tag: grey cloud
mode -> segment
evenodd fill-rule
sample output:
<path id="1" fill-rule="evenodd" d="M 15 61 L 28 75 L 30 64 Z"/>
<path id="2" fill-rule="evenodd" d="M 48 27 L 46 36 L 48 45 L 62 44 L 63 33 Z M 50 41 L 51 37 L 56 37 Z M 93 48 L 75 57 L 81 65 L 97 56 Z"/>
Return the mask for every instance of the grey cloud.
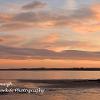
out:
<path id="1" fill-rule="evenodd" d="M 57 11 L 42 11 L 34 12 L 36 11 L 25 12 L 21 12 L 14 15 L 12 17 L 9 22 L 6 23 L 6 21 L 3 25 L 2 23 L 0 27 L 1 32 L 3 29 L 3 31 L 8 30 L 17 30 L 19 27 L 19 29 L 28 28 L 36 27 L 39 28 L 44 25 L 48 26 L 48 23 L 47 25 L 45 24 L 42 25 L 41 23 L 51 22 L 54 23 L 49 26 L 50 27 L 62 26 L 67 27 L 71 25 L 81 25 L 82 22 L 83 24 L 83 20 L 86 19 L 90 19 L 93 14 L 93 12 L 88 8 L 80 8 L 82 9 L 78 9 L 74 11 L 70 14 L 68 13 L 71 11 L 65 11 L 61 10 Z"/>
<path id="2" fill-rule="evenodd" d="M 82 9 L 75 10 L 73 14 L 72 12 L 72 15 L 69 17 L 77 19 L 80 18 L 89 18 L 87 17 L 91 18 L 89 17 L 93 15 L 93 13 L 90 8 L 80 8 Z"/>
<path id="3" fill-rule="evenodd" d="M 60 48 L 65 48 L 74 49 L 79 48 L 83 50 L 85 50 L 89 48 L 91 48 L 93 51 L 95 48 L 99 48 L 100 46 L 100 45 L 93 44 L 87 41 L 79 41 L 65 40 L 60 40 L 61 38 L 54 42 L 49 42 L 51 43 L 47 42 L 44 42 L 44 43 L 41 41 L 39 41 L 43 39 L 42 38 L 38 39 L 33 40 L 35 39 L 33 39 L 26 43 L 21 46 L 26 47 L 31 47 L 39 49 L 47 48 L 45 49 L 55 50 L 55 47 L 57 50 L 57 47 L 59 51 Z"/>
<path id="4" fill-rule="evenodd" d="M 65 50 L 60 52 L 56 52 L 51 50 L 43 49 L 39 49 L 23 48 L 17 48 L 4 46 L 0 45 L 0 59 L 68 59 L 81 60 L 79 59 L 84 60 L 92 60 L 96 61 L 97 59 L 99 62 L 100 58 L 100 52 L 92 52 L 86 51 L 70 50 Z"/>
<path id="5" fill-rule="evenodd" d="M 14 16 L 12 20 L 12 21 L 25 22 L 31 22 L 38 21 L 38 15 L 36 13 L 32 12 L 22 12 L 24 13 L 20 13 Z"/>
<path id="6" fill-rule="evenodd" d="M 2 25 L 1 24 L 0 30 L 3 31 L 11 31 L 23 29 L 28 28 L 31 26 L 26 23 L 14 22 L 10 22 L 12 23 L 6 23 Z"/>
<path id="7" fill-rule="evenodd" d="M 39 1 L 35 1 L 33 2 L 32 2 L 23 6 L 22 9 L 25 10 L 29 10 L 39 8 L 44 8 L 46 5 L 46 3 Z"/>
<path id="8" fill-rule="evenodd" d="M 30 59 L 35 58 L 40 58 L 40 60 L 43 56 L 43 58 L 46 57 L 52 56 L 56 53 L 54 52 L 49 50 L 43 49 L 37 49 L 23 48 L 19 48 L 9 47 L 1 45 L 0 46 L 0 54 L 2 59 L 2 57 L 5 58 L 9 58 L 22 59 L 20 58 L 25 59 L 32 58 Z"/>
<path id="9" fill-rule="evenodd" d="M 47 11 L 32 12 L 23 12 L 15 15 L 12 20 L 14 21 L 18 21 L 22 22 L 20 21 L 25 22 L 34 22 L 32 23 L 37 22 L 50 21 L 54 21 L 58 24 L 64 23 L 62 24 L 64 24 L 71 21 L 76 20 L 76 19 L 79 20 L 83 18 L 83 19 L 86 18 L 87 18 L 92 15 L 92 14 L 91 10 L 87 9 L 77 9 L 79 10 L 75 10 L 72 14 L 68 14 L 67 11 L 62 12 L 64 11 L 55 12 Z"/>

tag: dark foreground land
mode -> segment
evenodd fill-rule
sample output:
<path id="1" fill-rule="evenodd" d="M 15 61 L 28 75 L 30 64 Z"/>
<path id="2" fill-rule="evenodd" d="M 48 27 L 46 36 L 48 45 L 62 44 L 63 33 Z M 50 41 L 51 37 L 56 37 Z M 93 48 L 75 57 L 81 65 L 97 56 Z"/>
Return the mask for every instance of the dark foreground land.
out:
<path id="1" fill-rule="evenodd" d="M 96 87 L 100 88 L 100 79 L 94 80 L 66 80 L 68 79 L 64 80 L 25 80 L 21 79 L 23 80 L 18 80 L 18 82 L 29 83 L 37 83 L 37 84 L 41 83 L 46 85 L 40 87 L 49 88 L 82 88 L 86 87 L 87 88 Z"/>

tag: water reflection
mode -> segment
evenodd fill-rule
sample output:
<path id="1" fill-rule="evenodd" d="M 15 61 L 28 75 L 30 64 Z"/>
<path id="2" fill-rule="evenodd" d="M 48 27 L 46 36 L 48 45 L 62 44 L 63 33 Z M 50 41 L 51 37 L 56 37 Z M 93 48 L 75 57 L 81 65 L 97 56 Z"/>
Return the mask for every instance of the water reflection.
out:
<path id="1" fill-rule="evenodd" d="M 1 71 L 0 74 L 0 79 L 99 79 L 100 77 L 100 71 Z"/>

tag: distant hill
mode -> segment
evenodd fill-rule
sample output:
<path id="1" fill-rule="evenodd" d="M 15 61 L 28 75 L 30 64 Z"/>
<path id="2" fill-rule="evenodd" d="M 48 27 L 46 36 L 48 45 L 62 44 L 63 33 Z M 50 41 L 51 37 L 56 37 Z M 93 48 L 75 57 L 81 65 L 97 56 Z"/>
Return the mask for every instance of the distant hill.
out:
<path id="1" fill-rule="evenodd" d="M 20 68 L 12 69 L 14 68 L 11 68 L 7 69 L 0 69 L 0 71 L 100 71 L 100 68 Z"/>

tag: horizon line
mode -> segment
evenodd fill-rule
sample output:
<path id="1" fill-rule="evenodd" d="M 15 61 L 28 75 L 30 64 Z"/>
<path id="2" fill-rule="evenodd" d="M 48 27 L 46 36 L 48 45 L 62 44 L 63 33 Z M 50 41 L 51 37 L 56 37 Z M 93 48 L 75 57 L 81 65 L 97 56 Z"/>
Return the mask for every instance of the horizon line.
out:
<path id="1" fill-rule="evenodd" d="M 57 71 L 100 71 L 100 68 L 96 67 L 97 68 L 82 68 L 84 67 L 76 68 L 47 68 L 41 67 L 39 68 L 4 68 L 0 69 L 0 71 L 54 71 L 52 70 Z"/>

